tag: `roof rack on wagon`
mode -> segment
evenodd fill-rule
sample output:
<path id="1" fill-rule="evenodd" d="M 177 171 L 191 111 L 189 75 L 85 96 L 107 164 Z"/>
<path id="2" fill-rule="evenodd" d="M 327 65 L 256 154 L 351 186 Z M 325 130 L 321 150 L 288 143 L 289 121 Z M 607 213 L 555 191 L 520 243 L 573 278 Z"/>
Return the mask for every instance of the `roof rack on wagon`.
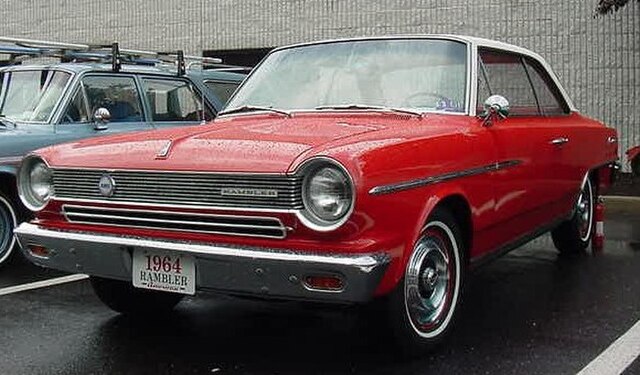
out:
<path id="1" fill-rule="evenodd" d="M 0 54 L 10 54 L 9 65 L 20 65 L 25 59 L 43 57 L 56 58 L 63 62 L 87 62 L 110 63 L 113 71 L 119 72 L 123 64 L 154 66 L 171 64 L 175 66 L 179 76 L 184 75 L 186 71 L 194 66 L 200 66 L 204 69 L 211 69 L 247 73 L 251 68 L 223 64 L 222 60 L 218 58 L 187 55 L 181 50 L 173 51 L 151 51 L 131 49 L 124 49 L 116 42 L 109 44 L 87 44 L 67 43 L 0 36 Z"/>

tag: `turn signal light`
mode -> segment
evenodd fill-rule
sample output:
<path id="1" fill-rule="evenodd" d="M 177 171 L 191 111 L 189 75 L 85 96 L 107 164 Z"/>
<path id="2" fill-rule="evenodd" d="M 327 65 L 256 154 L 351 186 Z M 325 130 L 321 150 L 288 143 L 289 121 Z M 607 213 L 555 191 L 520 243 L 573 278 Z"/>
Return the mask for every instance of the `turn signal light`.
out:
<path id="1" fill-rule="evenodd" d="M 305 283 L 308 288 L 316 290 L 335 291 L 341 291 L 344 287 L 344 282 L 340 277 L 331 275 L 314 275 L 305 277 Z"/>
<path id="2" fill-rule="evenodd" d="M 30 253 L 35 256 L 40 257 L 49 257 L 50 253 L 49 249 L 41 245 L 31 244 L 29 244 L 28 247 Z"/>

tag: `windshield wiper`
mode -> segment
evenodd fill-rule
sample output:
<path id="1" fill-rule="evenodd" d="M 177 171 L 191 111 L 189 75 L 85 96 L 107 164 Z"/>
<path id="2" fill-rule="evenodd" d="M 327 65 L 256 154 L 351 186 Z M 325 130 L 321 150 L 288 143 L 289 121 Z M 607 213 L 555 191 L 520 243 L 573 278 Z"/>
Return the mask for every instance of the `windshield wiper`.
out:
<path id="1" fill-rule="evenodd" d="M 270 107 L 260 106 L 248 105 L 244 105 L 239 107 L 223 111 L 218 113 L 218 115 L 224 115 L 228 114 L 245 112 L 260 111 L 267 111 L 282 114 L 288 117 L 292 117 L 291 113 L 287 111 Z"/>
<path id="2" fill-rule="evenodd" d="M 332 105 L 320 106 L 313 108 L 316 110 L 365 110 L 369 109 L 373 110 L 386 111 L 413 115 L 422 118 L 424 113 L 407 109 L 401 108 L 382 106 L 367 105 L 359 104 L 347 104 L 345 105 Z"/>
<path id="3" fill-rule="evenodd" d="M 17 127 L 16 122 L 10 119 L 4 115 L 0 115 L 0 125 L 2 125 L 6 128 L 8 128 L 8 125 L 12 125 L 14 129 L 15 128 Z"/>

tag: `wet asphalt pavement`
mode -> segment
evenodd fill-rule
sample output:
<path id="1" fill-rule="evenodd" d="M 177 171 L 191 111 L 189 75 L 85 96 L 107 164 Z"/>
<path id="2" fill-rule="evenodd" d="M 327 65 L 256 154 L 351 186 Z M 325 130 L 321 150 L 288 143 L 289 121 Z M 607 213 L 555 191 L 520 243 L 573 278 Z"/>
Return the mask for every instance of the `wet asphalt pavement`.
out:
<path id="1" fill-rule="evenodd" d="M 86 280 L 55 286 L 0 296 L 0 374 L 404 374 L 575 374 L 640 319 L 640 209 L 624 207 L 608 214 L 606 225 L 607 241 L 603 252 L 571 258 L 559 257 L 546 235 L 472 273 L 459 319 L 449 339 L 435 350 L 421 358 L 412 360 L 402 359 L 391 351 L 386 340 L 375 333 L 376 327 L 361 319 L 353 309 L 330 310 L 292 303 L 272 303 L 224 298 L 214 295 L 202 295 L 185 299 L 171 316 L 163 318 L 130 319 L 112 312 L 98 301 Z M 60 276 L 22 262 L 0 270 L 0 288 Z M 636 360 L 624 374 L 640 374 L 640 360 Z"/>

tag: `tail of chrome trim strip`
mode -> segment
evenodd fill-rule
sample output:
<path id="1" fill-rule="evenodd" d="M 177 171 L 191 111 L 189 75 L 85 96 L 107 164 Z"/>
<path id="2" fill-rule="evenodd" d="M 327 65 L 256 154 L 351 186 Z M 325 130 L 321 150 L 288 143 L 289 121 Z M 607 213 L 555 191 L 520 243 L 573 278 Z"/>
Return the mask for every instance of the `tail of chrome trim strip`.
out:
<path id="1" fill-rule="evenodd" d="M 507 160 L 483 166 L 460 171 L 452 172 L 440 175 L 398 183 L 378 186 L 369 190 L 369 194 L 374 195 L 378 195 L 391 193 L 421 187 L 454 179 L 476 175 L 499 170 L 518 165 L 522 162 L 519 160 Z"/>

